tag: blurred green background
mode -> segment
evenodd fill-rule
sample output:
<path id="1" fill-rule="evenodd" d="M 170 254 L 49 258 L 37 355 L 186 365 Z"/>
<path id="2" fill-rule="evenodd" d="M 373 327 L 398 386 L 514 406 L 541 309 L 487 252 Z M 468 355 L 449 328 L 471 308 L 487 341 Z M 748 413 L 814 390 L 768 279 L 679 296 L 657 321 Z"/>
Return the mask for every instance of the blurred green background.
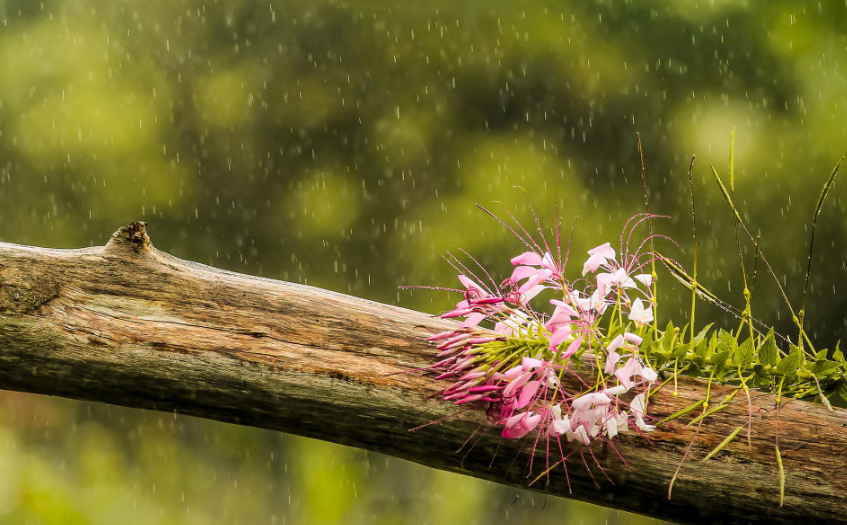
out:
<path id="1" fill-rule="evenodd" d="M 455 273 L 439 258 L 445 250 L 467 249 L 501 277 L 521 245 L 473 205 L 478 202 L 529 221 L 525 193 L 549 227 L 557 200 L 567 229 L 578 214 L 575 253 L 617 238 L 626 218 L 644 209 L 635 132 L 641 133 L 654 211 L 672 216 L 658 227 L 686 249 L 691 243 L 686 167 L 694 153 L 703 282 L 728 301 L 739 305 L 741 288 L 732 222 L 708 170 L 709 162 L 725 172 L 731 127 L 738 124 L 736 199 L 793 301 L 801 296 L 811 214 L 821 186 L 847 145 L 847 7 L 844 2 L 677 0 L 394 1 L 0 0 L 0 241 L 69 248 L 103 244 L 114 230 L 132 220 L 148 220 L 154 245 L 177 256 L 241 272 L 305 283 L 437 314 L 452 303 L 444 294 L 400 291 L 399 285 L 454 285 Z M 5 392 L 0 399 L 0 522 L 17 524 L 208 523 L 350 524 L 597 523 L 647 523 L 646 518 L 520 491 L 431 470 L 387 457 L 281 434 L 182 417 Z M 827 204 L 818 236 L 808 326 L 824 347 L 845 336 L 846 228 L 843 183 L 838 182 Z M 754 315 L 791 333 L 774 284 L 760 271 L 754 292 Z M 687 297 L 661 276 L 663 309 L 684 323 Z M 697 311 L 728 326 L 736 323 L 705 306 Z M 666 244 L 665 251 L 690 266 L 689 256 Z"/>

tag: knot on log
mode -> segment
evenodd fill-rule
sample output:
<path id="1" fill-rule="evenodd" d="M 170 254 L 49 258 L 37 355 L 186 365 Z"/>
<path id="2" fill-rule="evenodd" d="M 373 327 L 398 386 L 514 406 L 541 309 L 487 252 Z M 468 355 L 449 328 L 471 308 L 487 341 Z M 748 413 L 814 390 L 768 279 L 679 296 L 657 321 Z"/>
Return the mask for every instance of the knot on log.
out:
<path id="1" fill-rule="evenodd" d="M 138 254 L 151 251 L 152 246 L 149 236 L 147 235 L 145 222 L 138 221 L 134 221 L 122 227 L 112 235 L 105 248 L 106 253 L 117 253 L 129 251 Z"/>

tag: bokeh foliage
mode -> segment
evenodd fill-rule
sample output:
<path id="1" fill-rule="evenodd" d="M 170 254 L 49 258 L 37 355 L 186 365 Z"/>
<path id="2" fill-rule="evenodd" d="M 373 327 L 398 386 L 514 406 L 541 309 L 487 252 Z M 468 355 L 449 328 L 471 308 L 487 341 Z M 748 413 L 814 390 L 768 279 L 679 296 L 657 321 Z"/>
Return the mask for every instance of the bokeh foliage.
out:
<path id="1" fill-rule="evenodd" d="M 690 155 L 695 155 L 702 283 L 735 305 L 743 302 L 731 218 L 712 182 L 708 162 L 725 171 L 730 129 L 738 123 L 736 198 L 793 299 L 800 300 L 810 215 L 822 183 L 847 146 L 847 32 L 847 8 L 842 1 L 753 3 L 711 0 L 595 1 L 228 1 L 0 0 L 0 240 L 65 248 L 102 244 L 117 227 L 131 220 L 147 220 L 156 246 L 179 256 L 246 273 L 302 282 L 435 313 L 451 301 L 440 294 L 398 292 L 400 284 L 453 285 L 454 273 L 439 257 L 445 249 L 466 248 L 500 276 L 520 245 L 474 206 L 475 202 L 528 219 L 526 194 L 548 226 L 557 203 L 567 228 L 578 214 L 574 252 L 616 239 L 626 217 L 644 210 L 635 133 L 642 136 L 654 211 L 672 216 L 660 228 L 686 248 L 690 238 L 686 172 Z M 639 520 L 612 512 L 551 500 L 515 492 L 339 447 L 220 424 L 20 395 L 6 395 L 0 438 L 0 521 L 12 523 L 193 523 L 445 523 L 502 522 L 544 517 L 587 522 Z M 824 348 L 847 333 L 844 309 L 845 200 L 837 184 L 820 225 L 807 326 Z M 754 291 L 753 314 L 787 332 L 791 327 L 773 286 L 760 273 Z M 685 300 L 665 277 L 661 294 L 683 325 Z M 686 255 L 668 245 L 664 250 L 687 264 Z M 732 324 L 705 306 L 702 311 L 720 323 Z"/>

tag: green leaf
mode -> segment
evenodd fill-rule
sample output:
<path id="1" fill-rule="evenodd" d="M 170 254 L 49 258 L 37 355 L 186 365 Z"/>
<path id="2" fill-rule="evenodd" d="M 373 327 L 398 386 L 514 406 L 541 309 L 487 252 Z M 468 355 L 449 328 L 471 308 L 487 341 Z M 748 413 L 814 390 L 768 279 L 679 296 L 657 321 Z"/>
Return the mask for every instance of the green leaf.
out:
<path id="1" fill-rule="evenodd" d="M 796 366 L 799 369 L 804 367 L 806 359 L 805 358 L 805 352 L 801 350 L 797 345 L 789 344 L 789 354 L 797 354 L 797 359 L 798 361 Z"/>
<path id="2" fill-rule="evenodd" d="M 695 353 L 699 358 L 704 359 L 709 355 L 711 349 L 712 349 L 717 345 L 716 340 L 716 335 L 713 331 L 711 338 L 707 341 L 704 340 L 699 343 L 695 349 Z"/>
<path id="3" fill-rule="evenodd" d="M 753 338 L 749 338 L 733 350 L 733 362 L 745 369 L 753 360 L 754 344 Z"/>
<path id="4" fill-rule="evenodd" d="M 775 342 L 773 329 L 771 329 L 764 342 L 759 348 L 758 354 L 760 362 L 767 365 L 773 366 L 779 363 L 779 353 Z"/>
<path id="5" fill-rule="evenodd" d="M 788 376 L 794 375 L 799 370 L 800 364 L 801 354 L 798 347 L 797 351 L 793 351 L 785 358 L 781 360 L 777 366 L 776 372 L 781 375 Z"/>
<path id="6" fill-rule="evenodd" d="M 754 367 L 754 377 L 753 381 L 755 386 L 760 387 L 764 387 L 769 386 L 773 384 L 773 378 L 767 371 L 764 366 L 760 364 L 756 364 Z"/>
<path id="7" fill-rule="evenodd" d="M 679 344 L 673 349 L 672 354 L 673 359 L 680 359 L 686 356 L 686 355 L 690 349 L 690 343 L 686 343 L 684 344 Z"/>
<path id="8" fill-rule="evenodd" d="M 838 362 L 826 360 L 819 360 L 812 365 L 811 370 L 815 375 L 824 377 L 825 376 L 830 375 L 836 371 L 841 369 L 842 365 Z"/>
<path id="9" fill-rule="evenodd" d="M 696 378 L 702 378 L 703 374 L 700 364 L 694 362 L 690 362 L 688 368 L 685 372 L 685 375 Z"/>
<path id="10" fill-rule="evenodd" d="M 731 350 L 725 350 L 715 354 L 711 357 L 710 362 L 718 368 L 720 368 L 724 365 L 731 354 Z"/>
<path id="11" fill-rule="evenodd" d="M 653 362 L 656 370 L 662 370 L 663 366 L 670 360 L 667 355 L 663 354 L 655 353 L 653 357 Z"/>
<path id="12" fill-rule="evenodd" d="M 660 343 L 661 351 L 666 354 L 670 355 L 673 349 L 673 341 L 675 337 L 675 332 L 672 323 L 669 323 L 667 328 L 663 334 Z"/>
<path id="13" fill-rule="evenodd" d="M 727 350 L 732 351 L 736 347 L 737 343 L 734 336 L 732 334 L 725 331 L 721 330 L 718 336 L 718 343 L 719 349 L 716 351 L 722 352 Z"/>
<path id="14" fill-rule="evenodd" d="M 836 344 L 836 348 L 833 354 L 833 359 L 840 362 L 844 363 L 845 359 L 843 354 L 840 349 L 840 341 Z"/>
<path id="15" fill-rule="evenodd" d="M 706 336 L 710 330 L 714 323 L 710 323 L 700 331 L 693 339 L 692 344 L 696 347 L 701 341 L 705 340 Z"/>
<path id="16" fill-rule="evenodd" d="M 666 357 L 668 356 L 662 352 L 660 340 L 651 340 L 649 348 L 649 355 L 653 356 L 654 355 L 658 355 Z M 642 343 L 641 348 L 645 348 Z"/>
<path id="17" fill-rule="evenodd" d="M 836 382 L 834 391 L 844 400 L 847 401 L 847 374 L 845 374 Z"/>
<path id="18" fill-rule="evenodd" d="M 694 349 L 694 354 L 689 358 L 693 361 L 700 363 L 702 363 L 708 351 L 708 342 L 705 338 L 700 340 Z"/>

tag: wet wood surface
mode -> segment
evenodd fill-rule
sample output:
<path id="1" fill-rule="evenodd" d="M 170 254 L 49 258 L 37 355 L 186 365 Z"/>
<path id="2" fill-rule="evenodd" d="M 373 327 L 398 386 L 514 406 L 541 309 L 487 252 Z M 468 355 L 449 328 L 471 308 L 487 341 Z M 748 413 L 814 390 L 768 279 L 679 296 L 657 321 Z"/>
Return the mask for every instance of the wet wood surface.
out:
<path id="1" fill-rule="evenodd" d="M 754 424 L 749 443 L 745 432 L 716 457 L 704 463 L 703 458 L 749 416 L 744 395 L 697 429 L 680 423 L 664 425 L 645 439 L 632 433 L 616 437 L 617 451 L 604 443 L 575 453 L 567 463 L 533 483 L 549 461 L 542 444 L 529 471 L 531 441 L 503 440 L 487 422 L 483 410 L 467 411 L 434 425 L 415 428 L 456 412 L 456 407 L 433 396 L 443 385 L 425 373 L 400 373 L 431 364 L 436 352 L 423 338 L 452 325 L 433 316 L 307 286 L 237 274 L 177 259 L 152 247 L 142 222 L 119 229 L 107 246 L 80 250 L 55 250 L 0 243 L 0 388 L 178 413 L 291 433 L 393 455 L 436 468 L 684 523 L 796 523 L 802 519 L 830 523 L 847 521 L 847 412 L 801 401 L 784 402 L 777 412 L 773 396 L 754 393 L 752 401 Z M 705 383 L 681 379 L 678 397 L 658 393 L 649 411 L 659 419 L 705 397 Z M 775 450 L 777 416 L 780 430 L 779 442 L 786 474 L 784 506 L 779 506 L 779 478 Z M 669 483 L 692 439 L 690 451 L 668 500 Z M 713 385 L 712 399 L 721 400 L 732 388 Z M 550 450 L 549 462 L 554 464 L 559 455 Z M 471 444 L 456 452 L 474 434 Z"/>

